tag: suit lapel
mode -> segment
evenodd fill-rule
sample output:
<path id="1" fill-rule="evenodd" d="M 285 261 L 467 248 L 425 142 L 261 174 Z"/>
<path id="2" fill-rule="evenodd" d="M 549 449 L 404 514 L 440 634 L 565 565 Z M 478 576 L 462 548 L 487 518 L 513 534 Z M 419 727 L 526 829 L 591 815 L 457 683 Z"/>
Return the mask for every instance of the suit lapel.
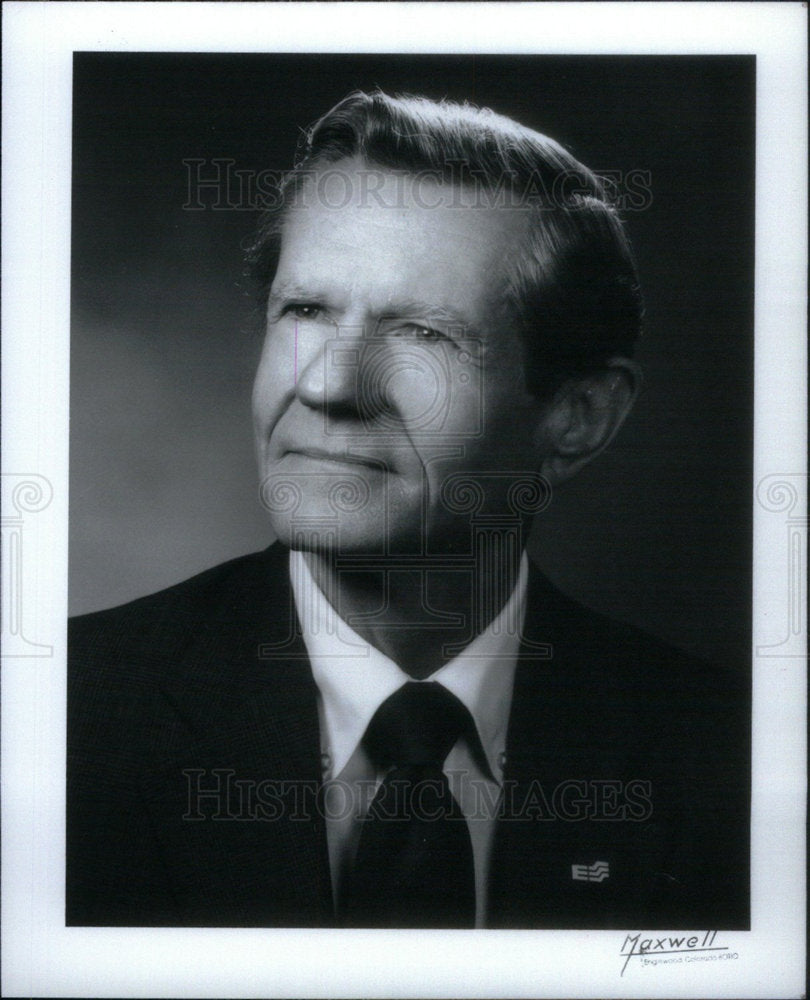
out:
<path id="1" fill-rule="evenodd" d="M 517 669 L 507 744 L 503 812 L 497 828 L 492 863 L 489 924 L 496 927 L 581 927 L 622 926 L 629 913 L 639 910 L 658 842 L 643 823 L 603 819 L 613 808 L 613 797 L 618 794 L 616 810 L 622 810 L 628 780 L 643 778 L 632 761 L 632 696 L 624 686 L 622 665 L 601 629 L 599 619 L 565 599 L 533 568 L 522 647 Z M 582 876 L 582 868 L 605 862 L 608 874 L 600 879 Z M 537 647 L 544 642 L 550 646 L 550 658 L 537 657 Z"/>
<path id="2" fill-rule="evenodd" d="M 320 754 L 316 691 L 294 612 L 288 579 L 286 551 L 276 545 L 230 580 L 216 606 L 187 623 L 188 643 L 177 654 L 179 666 L 163 686 L 162 720 L 156 725 L 151 757 L 141 781 L 142 793 L 164 852 L 167 877 L 184 924 L 197 925 L 213 922 L 206 914 L 217 913 L 215 924 L 239 926 L 316 926 L 331 923 L 332 908 L 324 822 L 319 806 Z"/>

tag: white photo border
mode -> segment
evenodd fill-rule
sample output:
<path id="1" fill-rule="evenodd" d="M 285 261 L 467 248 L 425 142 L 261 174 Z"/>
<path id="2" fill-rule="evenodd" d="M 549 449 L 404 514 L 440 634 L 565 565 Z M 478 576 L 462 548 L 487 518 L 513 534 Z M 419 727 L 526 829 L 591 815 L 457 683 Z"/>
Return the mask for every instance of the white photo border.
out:
<path id="1" fill-rule="evenodd" d="M 799 3 L 397 3 L 339 4 L 275 3 L 6 3 L 3 10 L 3 545 L 3 963 L 3 996 L 138 997 L 412 996 L 799 997 L 804 990 L 806 623 L 802 618 L 806 567 L 806 225 L 807 209 L 806 6 Z M 69 317 L 72 56 L 74 51 L 317 52 L 422 52 L 436 53 L 757 55 L 757 73 L 754 539 L 754 693 L 752 931 L 722 933 L 736 960 L 621 971 L 623 931 L 397 932 L 64 927 L 65 626 L 67 599 Z M 7 598 L 24 593 L 19 609 Z M 792 562 L 785 535 L 795 539 Z"/>

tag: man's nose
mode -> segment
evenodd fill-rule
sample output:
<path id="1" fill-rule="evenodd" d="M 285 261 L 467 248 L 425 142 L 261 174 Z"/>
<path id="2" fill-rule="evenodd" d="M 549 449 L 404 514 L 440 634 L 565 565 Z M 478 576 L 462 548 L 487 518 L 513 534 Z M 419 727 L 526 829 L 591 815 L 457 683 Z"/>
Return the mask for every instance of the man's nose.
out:
<path id="1" fill-rule="evenodd" d="M 301 402 L 308 407 L 326 410 L 336 415 L 343 414 L 359 415 L 368 411 L 369 404 L 363 400 L 363 389 L 362 368 L 365 351 L 364 326 L 336 327 L 334 336 L 323 341 L 297 374 L 296 393 Z"/>

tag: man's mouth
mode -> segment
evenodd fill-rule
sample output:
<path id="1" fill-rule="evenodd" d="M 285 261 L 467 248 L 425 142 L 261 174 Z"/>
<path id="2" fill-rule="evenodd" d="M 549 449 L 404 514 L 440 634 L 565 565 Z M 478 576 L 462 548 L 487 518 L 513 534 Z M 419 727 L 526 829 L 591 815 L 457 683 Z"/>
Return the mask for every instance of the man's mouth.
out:
<path id="1" fill-rule="evenodd" d="M 378 471 L 391 471 L 390 464 L 380 458 L 354 454 L 344 451 L 331 451 L 319 448 L 303 447 L 291 447 L 285 449 L 282 454 L 282 458 L 289 454 L 303 457 L 314 461 L 345 465 L 354 465 L 374 469 Z"/>

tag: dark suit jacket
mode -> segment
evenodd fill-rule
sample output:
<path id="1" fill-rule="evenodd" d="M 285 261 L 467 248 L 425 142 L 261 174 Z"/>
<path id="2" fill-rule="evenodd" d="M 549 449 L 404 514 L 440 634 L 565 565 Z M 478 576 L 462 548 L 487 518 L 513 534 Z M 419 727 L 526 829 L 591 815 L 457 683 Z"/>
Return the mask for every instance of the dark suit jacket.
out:
<path id="1" fill-rule="evenodd" d="M 287 550 L 278 546 L 223 564 L 164 592 L 71 621 L 68 715 L 67 924 L 75 925 L 334 926 L 324 820 L 318 808 L 320 761 L 316 692 L 298 625 L 288 579 Z M 491 869 L 489 926 L 520 928 L 746 929 L 748 925 L 749 720 L 748 687 L 733 673 L 704 665 L 651 638 L 602 618 L 564 598 L 533 568 L 508 736 L 503 815 L 498 820 Z M 607 877 L 589 877 L 582 867 L 606 862 Z M 551 644 L 551 659 L 536 655 L 541 644 Z"/>

